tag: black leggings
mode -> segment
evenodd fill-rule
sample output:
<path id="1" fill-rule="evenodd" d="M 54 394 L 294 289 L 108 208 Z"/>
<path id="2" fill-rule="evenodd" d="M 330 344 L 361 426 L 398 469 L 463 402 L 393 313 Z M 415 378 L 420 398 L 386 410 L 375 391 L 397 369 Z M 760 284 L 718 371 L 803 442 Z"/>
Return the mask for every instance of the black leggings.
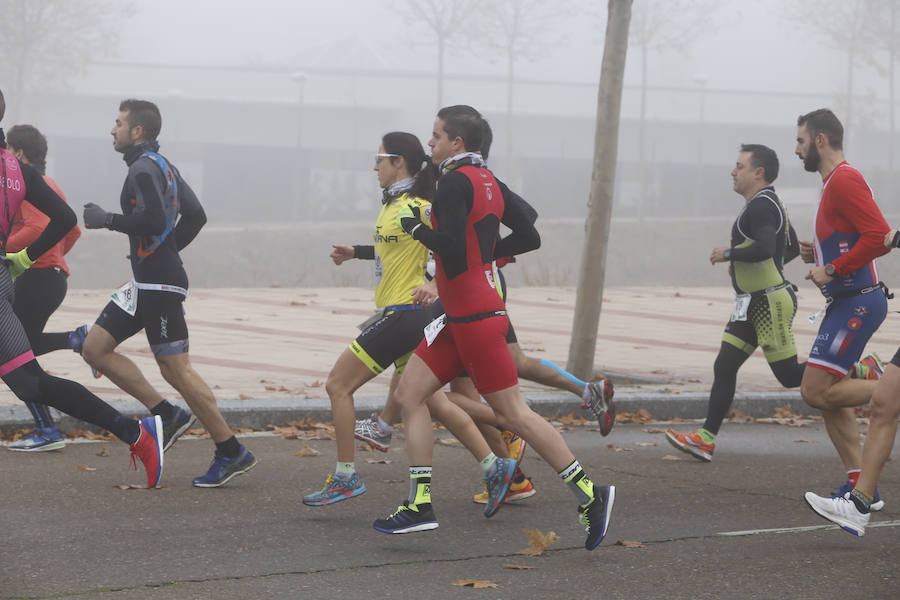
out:
<path id="1" fill-rule="evenodd" d="M 714 381 L 711 389 L 707 415 L 703 428 L 712 433 L 717 434 L 724 419 L 728 414 L 735 395 L 737 375 L 739 368 L 750 356 L 743 351 L 724 341 L 714 364 Z M 781 385 L 787 388 L 800 387 L 806 363 L 798 363 L 796 354 L 795 356 L 768 364 Z"/>
<path id="2" fill-rule="evenodd" d="M 138 439 L 140 432 L 138 422 L 125 416 L 90 392 L 83 386 L 76 382 L 52 376 L 43 371 L 35 359 L 4 375 L 3 380 L 19 399 L 27 403 L 37 403 L 51 406 L 78 419 L 98 426 L 112 433 L 125 442 L 131 444 Z"/>
<path id="3" fill-rule="evenodd" d="M 64 271 L 53 268 L 32 268 L 24 272 L 14 281 L 15 295 L 13 306 L 14 312 L 21 322 L 35 355 L 41 355 L 49 352 L 68 348 L 68 333 L 47 333 L 43 332 L 49 318 L 64 300 L 67 290 L 67 276 Z M 46 405 L 30 402 L 26 402 L 38 428 L 53 427 L 54 422 L 50 412 Z"/>

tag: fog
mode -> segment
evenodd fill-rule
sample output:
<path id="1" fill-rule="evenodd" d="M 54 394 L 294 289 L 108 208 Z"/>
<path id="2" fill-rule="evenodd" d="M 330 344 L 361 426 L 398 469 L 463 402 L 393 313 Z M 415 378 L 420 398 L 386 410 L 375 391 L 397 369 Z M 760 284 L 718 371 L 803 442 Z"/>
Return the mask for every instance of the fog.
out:
<path id="1" fill-rule="evenodd" d="M 439 78 L 437 38 L 413 11 L 413 2 L 378 0 L 326 3 L 305 1 L 139 1 L 36 0 L 55 19 L 53 34 L 29 38 L 11 17 L 0 23 L 8 41 L 0 50 L 0 86 L 8 96 L 4 128 L 31 122 L 48 136 L 50 147 L 48 169 L 79 214 L 87 201 L 116 211 L 125 168 L 108 135 L 121 98 L 136 97 L 157 101 L 163 116 L 161 148 L 197 191 L 210 219 L 207 227 L 184 254 L 194 287 L 372 285 L 371 263 L 334 266 L 327 257 L 331 243 L 368 243 L 381 198 L 372 163 L 382 135 L 391 130 L 412 131 L 426 144 L 437 107 L 465 102 L 483 111 L 495 130 L 492 170 L 538 208 L 543 247 L 507 270 L 512 285 L 574 285 L 583 239 L 592 164 L 597 91 L 605 25 L 606 2 L 487 0 L 478 5 L 485 15 L 517 4 L 536 16 L 528 37 L 515 46 L 511 84 L 506 51 L 488 43 L 502 41 L 502 30 L 461 21 L 446 48 L 443 78 Z M 641 44 L 633 25 L 626 72 L 607 283 L 611 285 L 728 285 L 724 269 L 708 266 L 710 248 L 728 243 L 730 226 L 744 200 L 732 191 L 730 173 L 740 143 L 763 143 L 777 150 L 783 168 L 775 184 L 802 239 L 811 238 L 811 222 L 821 184 L 817 174 L 805 173 L 793 152 L 797 115 L 822 106 L 832 107 L 845 124 L 847 158 L 865 174 L 888 221 L 900 226 L 892 129 L 890 57 L 875 41 L 876 16 L 867 14 L 859 26 L 868 35 L 843 38 L 827 32 L 850 21 L 845 11 L 857 2 L 635 0 L 634 20 L 663 16 L 650 43 Z M 122 235 L 89 230 L 72 250 L 70 287 L 111 288 L 130 277 Z M 887 283 L 900 280 L 891 256 L 879 262 Z M 89 21 L 83 26 L 58 14 L 74 7 Z M 802 280 L 803 265 L 789 265 L 788 276 Z"/>

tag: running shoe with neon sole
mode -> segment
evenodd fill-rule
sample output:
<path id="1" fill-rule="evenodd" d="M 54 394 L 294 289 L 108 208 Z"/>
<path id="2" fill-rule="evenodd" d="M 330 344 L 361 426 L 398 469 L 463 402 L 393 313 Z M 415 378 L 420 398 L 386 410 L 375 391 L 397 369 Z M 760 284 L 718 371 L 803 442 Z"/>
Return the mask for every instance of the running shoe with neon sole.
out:
<path id="1" fill-rule="evenodd" d="M 192 480 L 192 486 L 206 488 L 222 487 L 236 476 L 245 473 L 257 465 L 258 461 L 252 453 L 246 447 L 242 446 L 240 452 L 236 458 L 228 458 L 215 454 L 207 473 Z"/>
<path id="2" fill-rule="evenodd" d="M 525 478 L 520 482 L 514 482 L 510 484 L 509 489 L 504 499 L 504 503 L 516 502 L 530 497 L 534 495 L 536 491 L 530 478 Z M 486 488 L 484 491 L 473 496 L 473 502 L 480 504 L 488 504 L 489 495 Z"/>
<path id="3" fill-rule="evenodd" d="M 807 491 L 804 495 L 804 499 L 811 509 L 824 518 L 838 525 L 847 532 L 857 536 L 863 536 L 870 519 L 870 513 L 861 513 L 848 494 L 838 497 L 822 497 Z"/>
<path id="4" fill-rule="evenodd" d="M 163 437 L 164 441 L 163 450 L 167 451 L 178 439 L 182 435 L 192 426 L 196 419 L 194 415 L 187 411 L 175 405 L 173 412 L 173 418 L 163 421 Z"/>
<path id="5" fill-rule="evenodd" d="M 848 479 L 838 490 L 830 495 L 830 498 L 838 498 L 843 497 L 854 489 L 854 486 Z M 884 508 L 885 502 L 881 498 L 878 490 L 876 487 L 873 498 L 873 501 L 870 505 L 870 510 L 874 512 L 880 511 Z"/>
<path id="6" fill-rule="evenodd" d="M 589 409 L 599 423 L 601 436 L 605 436 L 609 434 L 615 424 L 616 412 L 616 408 L 613 401 L 614 391 L 614 387 L 611 381 L 605 379 L 600 381 L 589 382 L 584 388 L 582 408 Z"/>
<path id="7" fill-rule="evenodd" d="M 302 500 L 303 504 L 310 506 L 322 506 L 334 503 L 354 497 L 365 493 L 366 487 L 357 473 L 353 473 L 349 479 L 341 479 L 332 474 L 328 474 L 325 485 L 320 491 L 304 496 Z"/>
<path id="8" fill-rule="evenodd" d="M 162 419 L 158 416 L 152 416 L 139 420 L 140 433 L 138 438 L 130 447 L 133 468 L 137 469 L 136 458 L 144 464 L 147 476 L 147 487 L 151 489 L 156 487 L 160 481 L 163 470 L 164 457 L 162 440 L 163 434 Z"/>
<path id="9" fill-rule="evenodd" d="M 702 460 L 711 462 L 715 447 L 715 443 L 707 443 L 696 433 L 681 434 L 669 428 L 666 432 L 666 438 L 674 447 L 695 457 Z"/>
<path id="10" fill-rule="evenodd" d="M 369 419 L 359 420 L 355 420 L 354 437 L 357 439 L 366 442 L 373 448 L 383 452 L 387 452 L 391 443 L 392 433 L 383 431 L 378 423 L 378 413 L 374 411 Z"/>
<path id="11" fill-rule="evenodd" d="M 490 518 L 500 507 L 506 495 L 513 480 L 513 476 L 517 467 L 516 461 L 508 458 L 497 458 L 494 470 L 492 474 L 486 477 L 485 483 L 488 494 L 488 499 L 484 511 L 484 516 Z"/>
<path id="12" fill-rule="evenodd" d="M 512 431 L 503 430 L 502 433 L 502 437 L 507 447 L 508 456 L 516 461 L 517 464 L 521 462 L 527 445 L 524 439 Z"/>
<path id="13" fill-rule="evenodd" d="M 615 486 L 599 486 L 595 484 L 593 488 L 594 498 L 587 506 L 578 506 L 579 521 L 585 528 L 587 535 L 584 547 L 588 550 L 592 550 L 598 546 L 605 536 L 607 532 L 615 499 Z"/>
<path id="14" fill-rule="evenodd" d="M 383 533 L 396 534 L 402 534 L 435 529 L 439 526 L 431 504 L 410 505 L 407 499 L 394 513 L 383 519 L 376 519 L 373 524 L 374 529 Z"/>
<path id="15" fill-rule="evenodd" d="M 64 435 L 58 431 L 55 425 L 54 427 L 40 428 L 36 429 L 33 434 L 11 443 L 7 447 L 8 450 L 22 452 L 40 452 L 58 450 L 63 449 L 66 445 Z"/>
<path id="16" fill-rule="evenodd" d="M 884 373 L 885 366 L 877 354 L 871 353 L 863 358 L 855 365 L 851 374 L 853 378 L 869 380 L 880 380 Z"/>

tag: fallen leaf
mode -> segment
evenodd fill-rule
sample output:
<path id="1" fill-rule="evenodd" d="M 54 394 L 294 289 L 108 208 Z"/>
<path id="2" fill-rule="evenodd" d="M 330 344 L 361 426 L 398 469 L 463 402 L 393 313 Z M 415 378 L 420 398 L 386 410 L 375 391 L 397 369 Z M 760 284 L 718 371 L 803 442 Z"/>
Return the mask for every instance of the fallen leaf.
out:
<path id="1" fill-rule="evenodd" d="M 654 447 L 658 445 L 657 443 L 653 442 L 637 442 L 635 445 L 642 447 Z"/>
<path id="2" fill-rule="evenodd" d="M 570 414 L 558 417 L 556 420 L 564 425 L 569 426 L 580 426 L 584 425 L 587 421 L 587 419 L 581 416 L 575 417 L 574 412 L 570 413 Z"/>
<path id="3" fill-rule="evenodd" d="M 617 446 L 613 444 L 607 444 L 607 449 L 612 450 L 616 452 L 628 451 L 632 451 L 633 449 L 627 447 Z"/>
<path id="4" fill-rule="evenodd" d="M 449 446 L 457 446 L 461 444 L 457 439 L 453 438 L 437 438 L 434 443 Z"/>
<path id="5" fill-rule="evenodd" d="M 267 385 L 263 388 L 267 391 L 278 391 L 276 390 L 279 389 L 274 386 Z"/>
<path id="6" fill-rule="evenodd" d="M 751 417 L 745 413 L 737 409 L 732 409 L 729 415 L 729 419 L 731 422 L 744 423 L 749 423 L 754 421 L 753 417 Z"/>
<path id="7" fill-rule="evenodd" d="M 244 400 L 249 400 L 254 398 L 253 396 L 241 393 L 240 395 L 239 393 L 239 399 Z"/>
<path id="8" fill-rule="evenodd" d="M 308 303 L 297 301 L 291 301 L 290 304 L 290 306 L 306 306 L 307 304 Z"/>
<path id="9" fill-rule="evenodd" d="M 654 420 L 650 412 L 642 408 L 633 413 L 623 412 L 618 413 L 615 420 L 619 423 L 632 423 L 645 424 Z"/>
<path id="10" fill-rule="evenodd" d="M 808 440 L 802 439 L 798 439 L 796 440 L 792 440 L 796 443 L 809 443 Z"/>
<path id="11" fill-rule="evenodd" d="M 615 545 L 620 545 L 625 547 L 634 548 L 644 548 L 645 545 L 638 541 L 622 540 L 618 540 Z"/>
<path id="12" fill-rule="evenodd" d="M 504 568 L 515 570 L 532 570 L 538 568 L 533 566 L 521 565 L 512 563 L 508 563 L 503 565 Z"/>
<path id="13" fill-rule="evenodd" d="M 322 382 L 318 380 L 315 380 L 311 385 L 310 383 L 310 387 L 320 387 L 322 386 Z"/>
<path id="14" fill-rule="evenodd" d="M 100 452 L 96 453 L 96 456 L 103 457 L 109 456 L 110 454 L 107 448 L 102 448 Z"/>
<path id="15" fill-rule="evenodd" d="M 304 446 L 301 450 L 296 453 L 295 452 L 295 456 L 304 457 L 313 457 L 321 455 L 322 453 L 308 446 Z"/>
<path id="16" fill-rule="evenodd" d="M 675 461 L 679 461 L 683 460 L 682 458 L 677 456 L 671 455 L 664 455 L 663 460 Z"/>
<path id="17" fill-rule="evenodd" d="M 79 465 L 77 470 L 86 471 L 95 471 L 98 469 L 91 467 L 90 467 L 83 465 Z"/>
<path id="18" fill-rule="evenodd" d="M 650 428 L 643 428 L 642 431 L 653 434 L 656 433 L 665 433 L 666 431 L 665 429 L 653 427 L 648 427 Z"/>
<path id="19" fill-rule="evenodd" d="M 369 458 L 364 462 L 371 464 L 392 464 L 393 460 L 391 459 L 381 459 Z"/>
<path id="20" fill-rule="evenodd" d="M 534 530 L 523 530 L 528 538 L 529 547 L 515 552 L 518 554 L 533 556 L 541 555 L 545 549 L 560 539 L 556 533 L 551 531 L 546 534 L 536 529 Z"/>
<path id="21" fill-rule="evenodd" d="M 132 484 L 121 484 L 113 486 L 121 490 L 144 489 L 148 489 L 146 485 Z"/>
<path id="22" fill-rule="evenodd" d="M 455 582 L 451 585 L 458 586 L 463 586 L 477 588 L 499 588 L 498 584 L 491 581 L 485 580 L 479 580 L 463 579 Z"/>

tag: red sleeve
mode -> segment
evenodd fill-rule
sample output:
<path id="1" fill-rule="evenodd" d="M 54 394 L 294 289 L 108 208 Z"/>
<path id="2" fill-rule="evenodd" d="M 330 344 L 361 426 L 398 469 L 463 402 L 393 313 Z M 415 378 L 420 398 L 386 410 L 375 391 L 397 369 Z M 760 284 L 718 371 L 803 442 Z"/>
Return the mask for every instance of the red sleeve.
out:
<path id="1" fill-rule="evenodd" d="M 61 250 L 63 255 L 67 254 L 71 249 L 74 245 L 76 241 L 80 238 L 81 232 L 80 228 L 76 224 L 63 239 L 61 243 Z"/>
<path id="2" fill-rule="evenodd" d="M 883 245 L 884 236 L 890 229 L 874 199 L 868 186 L 857 171 L 842 177 L 836 178 L 828 184 L 835 186 L 834 192 L 842 201 L 836 208 L 840 217 L 850 223 L 860 234 L 860 238 L 851 250 L 833 261 L 836 274 L 841 275 L 851 273 L 863 267 L 876 258 L 891 251 Z"/>
<path id="3" fill-rule="evenodd" d="M 38 210 L 29 201 L 24 201 L 20 206 L 19 210 L 16 215 L 12 229 L 6 245 L 6 253 L 17 252 L 27 247 L 37 239 L 46 227 L 49 222 L 49 218 L 45 214 Z"/>

